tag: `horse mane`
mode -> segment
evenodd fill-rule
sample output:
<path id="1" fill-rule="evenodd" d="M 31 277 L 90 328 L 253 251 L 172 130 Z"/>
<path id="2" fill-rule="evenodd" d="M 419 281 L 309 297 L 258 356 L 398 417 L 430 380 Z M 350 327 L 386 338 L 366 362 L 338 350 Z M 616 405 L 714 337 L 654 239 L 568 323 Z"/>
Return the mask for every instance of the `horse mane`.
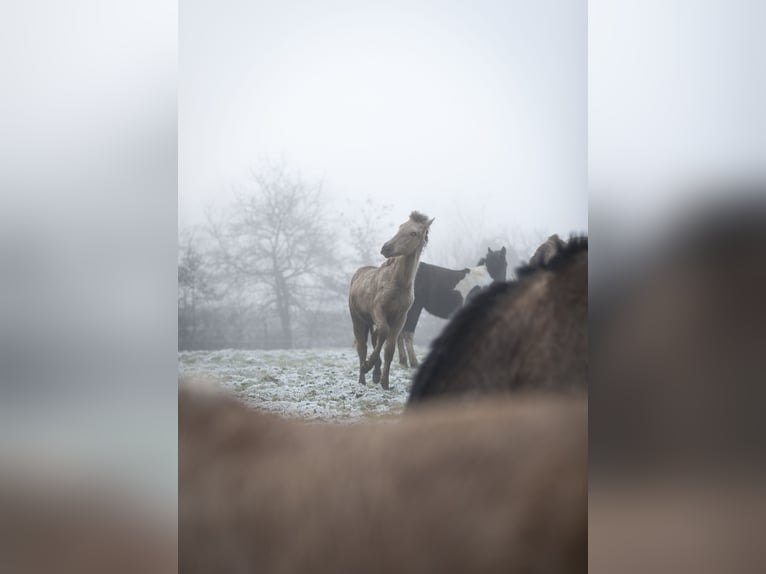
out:
<path id="1" fill-rule="evenodd" d="M 486 265 L 486 257 L 482 257 L 478 262 L 477 265 L 478 266 Z"/>
<path id="2" fill-rule="evenodd" d="M 415 375 L 407 403 L 411 404 L 425 394 L 431 381 L 440 376 L 440 373 L 451 369 L 455 360 L 453 350 L 461 348 L 465 340 L 473 337 L 479 326 L 484 324 L 497 301 L 508 293 L 512 293 L 518 289 L 519 281 L 495 283 L 469 300 L 449 322 L 441 333 L 431 344 L 431 349 Z"/>
<path id="3" fill-rule="evenodd" d="M 437 380 L 443 373 L 453 371 L 462 354 L 458 351 L 462 348 L 479 333 L 483 332 L 486 325 L 491 322 L 496 303 L 507 296 L 516 297 L 521 290 L 521 286 L 537 273 L 544 272 L 558 272 L 576 260 L 576 255 L 588 249 L 588 236 L 572 236 L 566 247 L 562 248 L 548 263 L 534 266 L 522 266 L 516 271 L 517 279 L 512 281 L 496 282 L 469 300 L 450 321 L 439 336 L 431 343 L 431 350 L 414 377 L 408 401 L 409 406 L 426 394 L 432 381 Z"/>
<path id="4" fill-rule="evenodd" d="M 554 271 L 565 265 L 573 256 L 582 251 L 588 249 L 588 235 L 574 235 L 573 233 L 568 241 L 563 244 L 547 263 L 540 261 L 539 263 L 530 265 L 529 263 L 519 266 L 516 270 L 517 277 L 531 274 L 540 269 L 546 269 Z"/>
<path id="5" fill-rule="evenodd" d="M 412 211 L 409 217 L 410 220 L 416 223 L 423 224 L 427 223 L 429 219 L 426 215 L 417 211 Z"/>

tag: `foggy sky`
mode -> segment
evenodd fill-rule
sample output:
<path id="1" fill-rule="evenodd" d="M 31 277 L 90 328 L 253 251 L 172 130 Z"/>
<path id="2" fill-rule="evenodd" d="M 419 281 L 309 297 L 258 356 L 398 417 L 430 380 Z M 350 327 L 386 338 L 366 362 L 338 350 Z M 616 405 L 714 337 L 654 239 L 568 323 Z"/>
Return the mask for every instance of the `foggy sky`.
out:
<path id="1" fill-rule="evenodd" d="M 604 0 L 589 1 L 588 64 L 588 155 L 592 237 L 591 261 L 601 261 L 600 250 L 614 247 L 617 240 L 630 245 L 647 240 L 697 206 L 721 195 L 730 194 L 742 183 L 749 183 L 766 181 L 766 79 L 766 43 L 763 32 L 766 21 L 766 3 L 756 0 L 629 0 L 617 3 Z"/>
<path id="2" fill-rule="evenodd" d="M 393 205 L 392 217 L 398 223 L 414 208 L 436 217 L 440 227 L 433 234 L 447 233 L 456 219 L 483 215 L 487 228 L 513 226 L 551 234 L 587 230 L 586 48 L 587 18 L 585 1 L 379 2 L 330 1 L 324 2 L 204 2 L 194 0 L 181 3 L 179 42 L 179 227 L 204 221 L 203 208 L 209 204 L 223 205 L 231 196 L 233 187 L 247 180 L 249 170 L 265 160 L 283 161 L 310 180 L 320 180 L 339 206 L 346 198 L 370 196 Z"/>

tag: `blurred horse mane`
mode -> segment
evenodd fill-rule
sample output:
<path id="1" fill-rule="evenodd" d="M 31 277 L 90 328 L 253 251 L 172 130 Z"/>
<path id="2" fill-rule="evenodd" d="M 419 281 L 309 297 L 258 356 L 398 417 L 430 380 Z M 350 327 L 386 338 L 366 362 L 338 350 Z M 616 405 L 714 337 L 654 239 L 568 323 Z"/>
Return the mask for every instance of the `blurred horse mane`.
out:
<path id="1" fill-rule="evenodd" d="M 529 266 L 534 267 L 546 264 L 552 260 L 556 254 L 566 246 L 566 242 L 560 239 L 559 234 L 553 234 L 542 244 L 538 247 L 532 256 L 529 261 Z"/>
<path id="2" fill-rule="evenodd" d="M 409 405 L 440 396 L 451 396 L 492 392 L 513 392 L 521 390 L 550 391 L 582 391 L 587 387 L 588 363 L 587 303 L 588 299 L 588 237 L 574 237 L 547 261 L 521 267 L 516 271 L 518 280 L 495 284 L 475 297 L 455 315 L 432 345 L 431 351 L 415 376 L 408 401 Z"/>

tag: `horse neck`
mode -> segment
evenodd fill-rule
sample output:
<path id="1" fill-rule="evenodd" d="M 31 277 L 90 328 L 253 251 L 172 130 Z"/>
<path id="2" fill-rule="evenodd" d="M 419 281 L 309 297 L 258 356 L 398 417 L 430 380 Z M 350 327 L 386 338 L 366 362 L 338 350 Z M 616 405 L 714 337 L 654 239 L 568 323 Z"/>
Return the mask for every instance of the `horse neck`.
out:
<path id="1" fill-rule="evenodd" d="M 397 283 L 404 286 L 413 284 L 423 246 L 419 246 L 412 254 L 397 257 L 394 266 L 394 276 Z"/>

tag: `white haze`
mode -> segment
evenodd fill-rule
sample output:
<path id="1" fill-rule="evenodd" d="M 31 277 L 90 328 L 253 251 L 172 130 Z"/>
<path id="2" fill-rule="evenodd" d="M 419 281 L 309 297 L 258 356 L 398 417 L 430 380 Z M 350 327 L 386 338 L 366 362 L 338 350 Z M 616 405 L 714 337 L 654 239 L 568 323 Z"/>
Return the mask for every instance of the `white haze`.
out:
<path id="1" fill-rule="evenodd" d="M 208 2 L 184 1 L 180 8 L 179 117 L 179 227 L 202 223 L 207 205 L 225 206 L 233 193 L 263 161 L 282 161 L 309 180 L 321 180 L 338 207 L 348 207 L 348 199 L 369 197 L 392 206 L 390 219 L 398 224 L 415 208 L 437 218 L 431 237 L 434 243 L 469 224 L 479 225 L 486 235 L 509 229 L 538 236 L 555 232 L 566 235 L 587 230 L 587 18 L 585 1 L 562 0 L 485 2 L 362 2 L 354 1 Z"/>

